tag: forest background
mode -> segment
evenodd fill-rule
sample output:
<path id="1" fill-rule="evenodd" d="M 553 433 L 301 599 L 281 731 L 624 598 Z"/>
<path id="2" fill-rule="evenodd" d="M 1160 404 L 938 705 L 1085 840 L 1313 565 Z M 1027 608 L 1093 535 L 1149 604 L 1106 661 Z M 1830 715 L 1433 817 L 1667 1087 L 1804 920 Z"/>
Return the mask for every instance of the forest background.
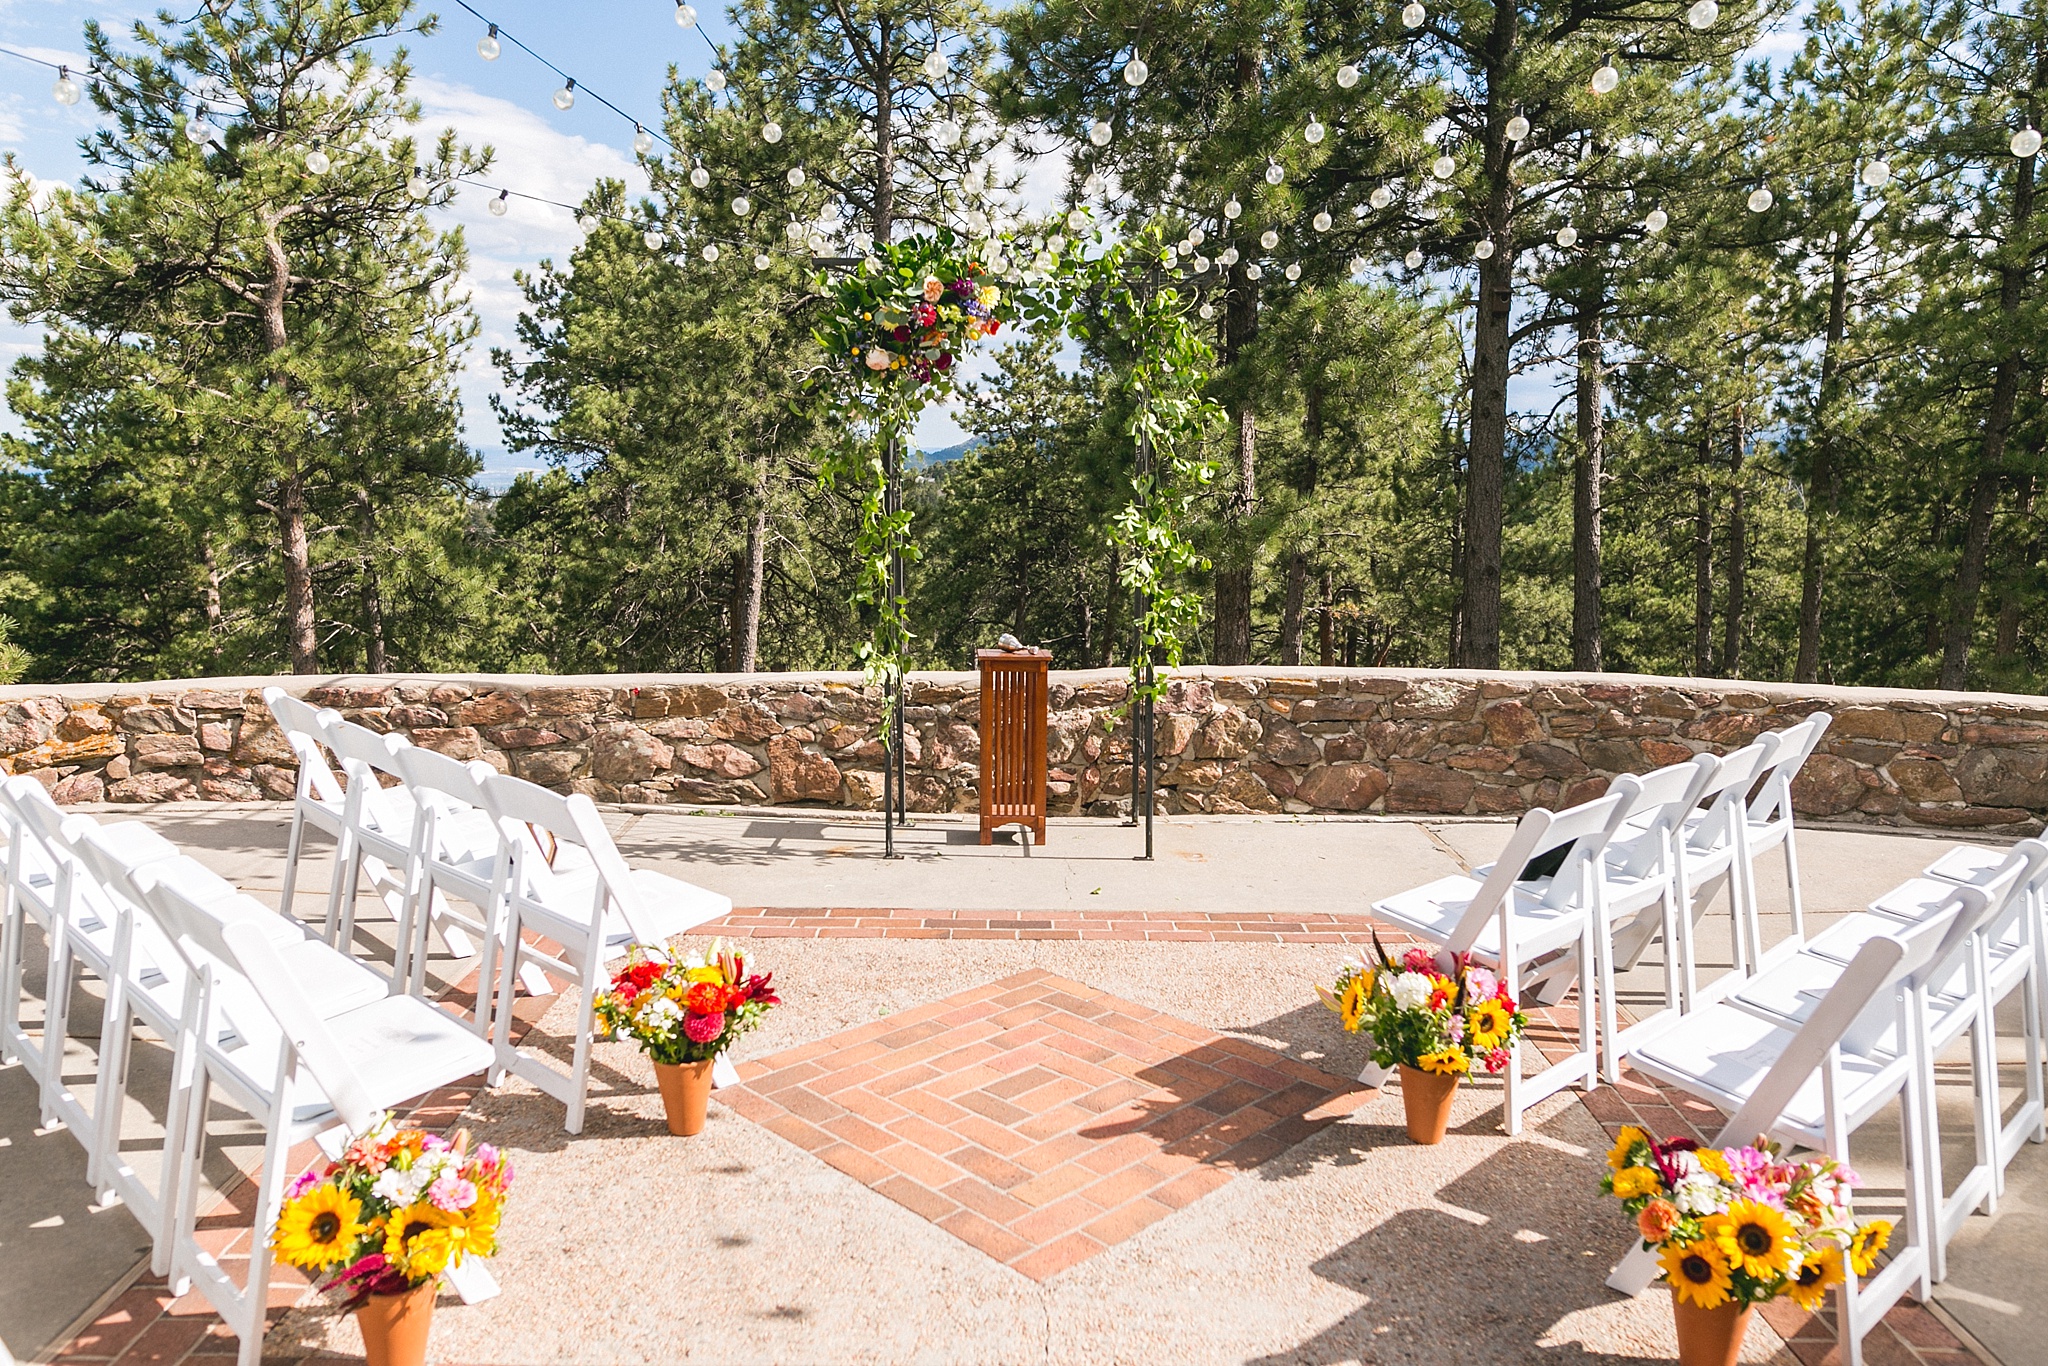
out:
<path id="1" fill-rule="evenodd" d="M 827 381 L 812 260 L 942 225 L 976 240 L 1007 230 L 1020 277 L 1076 204 L 1179 241 L 1149 283 L 1178 290 L 1212 333 L 1220 479 L 1196 504 L 1204 617 L 1192 661 L 1568 669 L 2037 691 L 2048 664 L 2048 578 L 2043 575 L 2044 225 L 2036 204 L 2048 8 L 1967 0 L 1863 6 L 1608 0 L 1356 4 L 1341 0 L 1026 0 L 749 0 L 690 34 L 644 131 L 619 123 L 568 204 L 532 197 L 491 145 L 424 122 L 408 47 L 487 29 L 466 5 L 436 21 L 404 0 L 218 0 L 194 12 L 86 27 L 75 47 L 10 67 L 23 90 L 71 80 L 88 127 L 75 179 L 36 179 L 17 161 L 0 231 L 0 291 L 31 340 L 12 365 L 0 484 L 0 609 L 11 618 L 1 671 L 47 681 L 315 671 L 694 671 L 849 667 L 866 630 L 852 607 L 851 495 L 819 483 L 815 385 Z M 1062 668 L 1126 662 L 1131 612 L 1106 525 L 1131 495 L 1128 376 L 1101 339 L 1020 336 L 994 352 L 951 417 L 966 439 L 948 460 L 914 466 L 913 667 L 960 667 L 1004 629 L 1051 648 Z M 509 335 L 481 344 L 461 208 L 578 215 L 568 248 L 521 271 Z M 482 478 L 474 365 L 484 357 L 503 448 L 532 466 L 507 483 Z M 507 42 L 498 64 L 526 61 L 536 107 L 562 80 Z M 614 84 L 597 92 L 632 111 L 655 95 Z"/>

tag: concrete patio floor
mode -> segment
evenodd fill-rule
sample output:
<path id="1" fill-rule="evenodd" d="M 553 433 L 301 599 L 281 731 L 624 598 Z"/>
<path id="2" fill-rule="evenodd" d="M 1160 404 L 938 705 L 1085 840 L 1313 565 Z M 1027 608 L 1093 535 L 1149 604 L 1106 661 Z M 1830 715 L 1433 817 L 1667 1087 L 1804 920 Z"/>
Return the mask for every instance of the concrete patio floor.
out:
<path id="1" fill-rule="evenodd" d="M 1398 1100 L 1378 1095 L 1205 1196 L 1041 1281 L 1002 1265 L 917 1212 L 721 1104 L 701 1141 L 662 1137 L 645 1061 L 624 1045 L 602 1045 L 588 1141 L 564 1143 L 557 1106 L 519 1085 L 479 1099 L 464 1122 L 513 1149 L 524 1174 L 496 1271 L 509 1288 L 503 1299 L 441 1315 L 435 1358 L 468 1362 L 702 1360 L 1438 1361 L 1450 1345 L 1498 1360 L 1655 1361 L 1671 1354 L 1662 1298 L 1626 1303 L 1599 1285 L 1628 1232 L 1594 1187 L 1601 1126 L 1585 1104 L 1559 1097 L 1519 1141 L 1498 1133 L 1497 1089 L 1470 1087 L 1452 1140 L 1432 1151 L 1400 1141 Z M 971 821 L 924 817 L 899 837 L 903 860 L 882 861 L 880 825 L 827 812 L 607 812 L 627 858 L 731 895 L 755 952 L 791 1001 L 737 1056 L 762 1059 L 1029 969 L 1043 971 L 1346 1077 L 1361 1059 L 1312 996 L 1360 925 L 1333 925 L 1381 896 L 1491 857 L 1510 827 L 1485 821 L 1216 818 L 1161 820 L 1154 863 L 1134 862 L 1142 832 L 1105 822 L 1055 821 L 1045 846 L 979 845 Z M 147 1242 L 124 1210 L 92 1208 L 80 1148 L 66 1133 L 38 1134 L 29 1080 L 17 1066 L 0 1073 L 0 1338 L 22 1356 L 55 1350 L 132 1278 Z M 2048 1160 L 2031 1147 L 2016 1162 L 2001 1213 L 1969 1221 L 1936 1302 L 1988 1360 L 2048 1361 L 2048 1309 L 2031 1290 L 2047 1236 Z M 1952 841 L 1890 831 L 1814 829 L 1800 834 L 1809 931 L 1919 871 Z M 280 808 L 107 808 L 102 819 L 143 819 L 266 902 L 277 903 L 287 816 Z M 351 1351 L 353 1324 L 319 1304 L 296 1311 L 271 1334 L 274 1352 Z M 1857 1159 L 1877 1192 L 1897 1187 L 1896 1139 L 1875 1124 L 1858 1136 Z M 1747 1360 L 1819 1361 L 1819 1343 L 1785 1345 L 1760 1322 Z M 1787 930 L 1782 878 L 1772 860 L 1760 872 L 1769 937 Z M 1968 1075 L 1950 1070 L 1943 1113 L 1966 1114 Z M 151 1094 L 152 1049 L 139 1048 L 137 1094 Z M 300 886 L 325 889 L 325 858 L 312 859 Z M 251 1153 L 229 1141 L 216 1181 Z M 1968 1150 L 1967 1127 L 1944 1125 L 1958 1159 Z M 74 1032 L 96 1038 L 97 1016 L 79 1009 Z M 1462 1304 L 1458 1333 L 1446 1337 L 1446 1302 Z M 138 1151 L 151 1142 L 145 1117 L 128 1137 Z M 564 1002 L 537 1029 L 555 1036 Z"/>

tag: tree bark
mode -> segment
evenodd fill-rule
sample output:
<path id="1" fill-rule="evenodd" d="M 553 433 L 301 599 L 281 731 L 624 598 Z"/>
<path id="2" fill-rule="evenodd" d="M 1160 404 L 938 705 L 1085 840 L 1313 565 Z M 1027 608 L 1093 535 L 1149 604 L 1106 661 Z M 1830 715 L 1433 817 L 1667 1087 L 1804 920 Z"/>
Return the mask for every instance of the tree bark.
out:
<path id="1" fill-rule="evenodd" d="M 1841 349 L 1846 334 L 1849 233 L 1838 231 L 1831 257 L 1831 281 L 1828 316 L 1822 362 L 1813 464 L 1807 491 L 1805 542 L 1801 572 L 1801 597 L 1794 682 L 1810 683 L 1817 681 L 1827 558 L 1827 542 L 1840 501 L 1837 408 L 1840 398 Z"/>
<path id="2" fill-rule="evenodd" d="M 1280 635 L 1280 664 L 1294 666 L 1300 665 L 1304 621 L 1303 610 L 1308 569 L 1307 556 L 1298 549 L 1289 550 L 1286 558 L 1283 606 Z"/>
<path id="3" fill-rule="evenodd" d="M 274 507 L 284 562 L 284 622 L 290 666 L 295 675 L 318 672 L 317 641 L 309 542 L 306 526 L 307 506 L 305 474 L 297 452 L 280 452 L 283 466 Z M 290 345 L 285 310 L 290 288 L 291 264 L 272 223 L 266 233 L 265 247 L 270 276 L 265 286 L 260 312 L 267 351 L 277 354 Z M 273 376 L 280 385 L 290 386 L 289 376 L 280 371 Z"/>
<path id="4" fill-rule="evenodd" d="M 759 635 L 765 588 L 765 551 L 768 513 L 767 502 L 768 457 L 757 456 L 751 501 L 752 505 L 744 554 L 740 591 L 736 594 L 732 625 L 732 655 L 736 673 L 751 673 L 757 671 Z"/>
<path id="5" fill-rule="evenodd" d="M 1721 667 L 1722 675 L 1731 678 L 1741 678 L 1741 655 L 1746 616 L 1746 526 L 1743 478 L 1743 467 L 1746 456 L 1747 436 L 1744 405 L 1738 404 L 1734 410 L 1730 456 L 1731 487 L 1727 560 L 1727 601 Z"/>
<path id="6" fill-rule="evenodd" d="M 1598 673 L 1604 667 L 1601 615 L 1602 577 L 1602 481 L 1604 457 L 1604 339 L 1603 334 L 1604 282 L 1596 281 L 1583 300 L 1578 321 L 1576 392 L 1576 425 L 1579 449 L 1574 474 L 1573 566 L 1574 570 L 1573 668 Z"/>
<path id="7" fill-rule="evenodd" d="M 1319 614 L 1319 662 L 1323 668 L 1333 667 L 1335 663 L 1334 624 L 1334 576 L 1332 571 L 1326 570 L 1321 579 L 1321 606 Z"/>
<path id="8" fill-rule="evenodd" d="M 1707 677 L 1712 675 L 1712 511 L 1711 490 L 1706 475 L 1710 436 L 1709 429 L 1703 419 L 1699 460 L 1695 483 L 1694 567 L 1695 576 L 1694 627 L 1694 670 L 1697 677 Z"/>
<path id="9" fill-rule="evenodd" d="M 2009 662 L 2018 654 L 2023 608 L 2023 588 L 2028 574 L 2041 559 L 2043 548 L 2042 539 L 2037 530 L 2027 541 L 2004 586 L 1997 626 L 1996 655 L 2001 662 Z M 2037 490 L 2037 480 L 2030 475 L 2019 484 L 2016 512 L 2021 523 L 2031 524 Z"/>
<path id="10" fill-rule="evenodd" d="M 883 7 L 878 17 L 874 87 L 876 102 L 875 129 L 875 145 L 877 157 L 873 209 L 875 238 L 879 242 L 889 242 L 893 228 L 893 182 L 895 159 L 893 140 L 893 85 L 892 28 L 887 9 Z"/>
<path id="11" fill-rule="evenodd" d="M 366 490 L 358 490 L 356 497 L 359 514 L 359 532 L 362 544 L 358 585 L 364 635 L 367 672 L 373 675 L 389 673 L 385 624 L 380 580 L 375 562 L 376 528 L 374 513 Z"/>
<path id="12" fill-rule="evenodd" d="M 1218 563 L 1215 571 L 1216 621 L 1212 662 L 1227 665 L 1249 664 L 1251 647 L 1252 581 L 1256 547 L 1250 544 L 1247 523 L 1257 506 L 1256 461 L 1256 403 L 1240 388 L 1232 414 L 1236 430 L 1237 480 L 1225 506 L 1227 559 Z M 1234 366 L 1258 332 L 1258 285 L 1244 277 L 1242 262 L 1232 270 L 1237 283 L 1226 306 L 1227 320 L 1224 366 Z"/>
<path id="13" fill-rule="evenodd" d="M 1996 367 L 1980 445 L 1979 464 L 1972 489 L 1962 555 L 1957 570 L 1944 639 L 1939 687 L 1962 691 L 1967 685 L 1969 651 L 1976 620 L 1998 494 L 2004 477 L 2005 451 L 2026 366 L 2018 337 L 2013 335 L 2030 273 L 2015 248 L 2027 232 L 2035 193 L 2034 157 L 2016 159 L 2013 222 L 2005 243 L 2008 263 L 2001 265 L 1997 326 L 2008 332 L 2001 340 L 2002 357 Z M 2048 44 L 2037 51 L 2036 88 L 2048 86 Z"/>

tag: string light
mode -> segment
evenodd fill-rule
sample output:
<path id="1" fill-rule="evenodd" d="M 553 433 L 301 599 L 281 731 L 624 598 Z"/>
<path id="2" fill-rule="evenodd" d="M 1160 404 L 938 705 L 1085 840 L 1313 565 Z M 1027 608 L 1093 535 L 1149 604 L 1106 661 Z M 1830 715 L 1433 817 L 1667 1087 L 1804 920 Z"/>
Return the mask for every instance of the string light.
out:
<path id="1" fill-rule="evenodd" d="M 689 176 L 689 181 L 694 188 L 701 190 L 708 186 L 710 179 L 708 171 L 699 162 L 693 166 Z"/>
<path id="2" fill-rule="evenodd" d="M 651 152 L 654 144 L 654 136 L 642 126 L 636 124 L 632 146 L 635 153 L 644 156 Z"/>
<path id="3" fill-rule="evenodd" d="M 1279 239 L 1278 234 L 1275 230 L 1267 229 L 1260 235 L 1260 245 L 1264 250 L 1271 251 L 1278 247 Z"/>
<path id="4" fill-rule="evenodd" d="M 750 215 L 753 207 L 749 198 L 743 195 L 735 197 L 731 202 L 731 209 L 735 216 L 744 218 Z"/>
<path id="5" fill-rule="evenodd" d="M 1360 255 L 1354 255 L 1348 263 L 1351 276 L 1355 276 L 1364 273 L 1368 266 L 1367 259 Z"/>
<path id="6" fill-rule="evenodd" d="M 1108 145 L 1113 135 L 1113 128 L 1106 120 L 1096 119 L 1089 130 L 1088 137 L 1091 144 L 1099 148 Z"/>
<path id="7" fill-rule="evenodd" d="M 481 59 L 488 62 L 495 61 L 500 57 L 502 50 L 498 37 L 497 25 L 493 24 L 488 27 L 488 32 L 477 41 L 476 50 Z"/>
<path id="8" fill-rule="evenodd" d="M 1304 139 L 1311 146 L 1320 144 L 1324 140 L 1327 129 L 1313 114 L 1303 133 Z"/>
<path id="9" fill-rule="evenodd" d="M 1122 78 L 1129 87 L 1136 88 L 1143 86 L 1149 77 L 1149 69 L 1145 62 L 1134 52 L 1129 62 L 1123 67 Z"/>
<path id="10" fill-rule="evenodd" d="M 1237 248 L 1233 245 L 1225 249 L 1217 258 L 1220 264 L 1226 267 L 1234 266 L 1241 259 Z"/>
<path id="11" fill-rule="evenodd" d="M 1874 189 L 1883 188 L 1891 179 L 1891 169 L 1887 161 L 1880 158 L 1871 161 L 1863 167 L 1859 178 L 1865 186 Z"/>
<path id="12" fill-rule="evenodd" d="M 432 192 L 432 184 L 423 173 L 415 171 L 407 182 L 407 190 L 410 197 L 419 201 L 423 201 L 429 198 Z"/>
<path id="13" fill-rule="evenodd" d="M 1504 129 L 1505 137 L 1512 142 L 1518 142 L 1528 136 L 1531 128 L 1530 122 L 1525 116 L 1518 112 L 1509 119 Z"/>
<path id="14" fill-rule="evenodd" d="M 202 104 L 185 126 L 184 133 L 187 140 L 196 145 L 204 145 L 211 137 L 213 131 L 207 120 L 207 109 Z M 323 165 L 318 168 L 312 167 L 311 158 L 308 158 L 308 168 L 313 170 L 317 175 L 325 170 L 323 155 Z"/>
<path id="15" fill-rule="evenodd" d="M 1601 66 L 1595 71 L 1591 79 L 1591 88 L 1594 93 L 1602 95 L 1610 93 L 1618 86 L 1620 74 L 1614 63 L 1613 54 L 1606 55 Z"/>
<path id="16" fill-rule="evenodd" d="M 1718 20 L 1720 8 L 1716 0 L 1696 0 L 1687 11 L 1687 22 L 1693 29 L 1703 31 L 1711 27 Z"/>
<path id="17" fill-rule="evenodd" d="M 1205 321 L 1212 320 L 1215 315 L 1215 310 L 1213 305 L 1205 301 L 1198 309 L 1198 316 Z"/>
<path id="18" fill-rule="evenodd" d="M 753 258 L 753 265 L 756 272 L 768 270 L 772 260 L 766 252 L 757 252 Z"/>
<path id="19" fill-rule="evenodd" d="M 1383 185 L 1375 188 L 1368 197 L 1369 204 L 1375 210 L 1384 210 L 1392 203 L 1394 196 L 1392 191 Z"/>
<path id="20" fill-rule="evenodd" d="M 1245 275 L 1248 280 L 1257 281 L 1263 277 L 1263 268 L 1258 262 L 1247 263 L 1245 270 Z"/>
<path id="21" fill-rule="evenodd" d="M 2036 130 L 2029 124 L 2013 134 L 2009 144 L 2012 155 L 2023 159 L 2032 157 L 2040 150 L 2043 140 L 2042 134 Z"/>
<path id="22" fill-rule="evenodd" d="M 781 142 L 784 131 L 779 123 L 769 119 L 762 127 L 761 134 L 763 140 L 772 145 Z"/>
<path id="23" fill-rule="evenodd" d="M 705 87 L 713 93 L 723 92 L 727 87 L 727 79 L 722 69 L 714 67 L 707 74 L 704 80 Z"/>
<path id="24" fill-rule="evenodd" d="M 564 86 L 554 93 L 553 102 L 558 109 L 564 111 L 571 109 L 575 102 L 575 91 L 576 83 L 574 78 L 568 78 Z"/>
<path id="25" fill-rule="evenodd" d="M 80 86 L 70 75 L 67 67 L 59 65 L 59 74 L 52 88 L 53 99 L 61 106 L 74 106 L 79 102 L 82 94 Z"/>
<path id="26" fill-rule="evenodd" d="M 331 166 L 331 160 L 321 144 L 317 143 L 306 155 L 304 161 L 305 168 L 309 173 L 317 176 L 326 174 Z M 188 137 L 190 134 L 190 126 L 188 126 Z M 203 126 L 203 116 L 200 124 Z"/>
<path id="27" fill-rule="evenodd" d="M 1405 265 L 1411 270 L 1420 268 L 1423 263 L 1423 253 L 1418 249 L 1412 248 L 1403 258 Z"/>
<path id="28" fill-rule="evenodd" d="M 1410 29 L 1418 28 L 1426 21 L 1427 12 L 1420 0 L 1411 0 L 1401 11 L 1400 18 L 1403 25 Z"/>
<path id="29" fill-rule="evenodd" d="M 1568 249 L 1575 245 L 1578 235 L 1576 228 L 1570 225 L 1565 225 L 1559 229 L 1555 235 L 1555 241 L 1559 247 Z"/>
<path id="30" fill-rule="evenodd" d="M 947 75 L 949 68 L 949 62 L 942 50 L 936 47 L 923 60 L 922 69 L 927 78 L 933 81 L 939 81 Z"/>
<path id="31" fill-rule="evenodd" d="M 487 207 L 492 216 L 504 217 L 508 211 L 509 190 L 501 190 L 499 194 L 487 202 Z"/>
<path id="32" fill-rule="evenodd" d="M 1291 282 L 1298 281 L 1302 273 L 1302 269 L 1298 262 L 1290 262 L 1284 273 L 1287 280 Z"/>
<path id="33" fill-rule="evenodd" d="M 806 173 L 801 166 L 790 167 L 786 177 L 788 184 L 793 188 L 801 188 L 806 182 Z"/>
<path id="34" fill-rule="evenodd" d="M 1774 201 L 1774 196 L 1768 187 L 1760 186 L 1749 194 L 1746 201 L 1747 208 L 1753 213 L 1763 213 L 1770 209 Z"/>
<path id="35" fill-rule="evenodd" d="M 1227 201 L 1223 209 L 1224 217 L 1229 220 L 1235 220 L 1241 216 L 1242 206 L 1233 194 L 1231 199 Z"/>
<path id="36" fill-rule="evenodd" d="M 1659 207 L 1650 211 L 1646 216 L 1643 222 L 1644 230 L 1652 235 L 1660 233 L 1668 226 L 1669 218 L 1668 214 Z"/>
<path id="37" fill-rule="evenodd" d="M 1263 175 L 1268 184 L 1276 186 L 1282 184 L 1285 178 L 1284 170 L 1277 161 L 1270 161 Z"/>
<path id="38" fill-rule="evenodd" d="M 695 26 L 698 18 L 696 9 L 688 3 L 684 2 L 678 4 L 675 14 L 675 21 L 679 27 L 687 29 Z"/>
<path id="39" fill-rule="evenodd" d="M 1339 87 L 1346 90 L 1354 88 L 1358 84 L 1360 77 L 1360 68 L 1354 63 L 1345 63 L 1338 68 L 1336 75 L 1336 80 Z"/>
<path id="40" fill-rule="evenodd" d="M 1495 254 L 1496 244 L 1491 239 L 1481 239 L 1473 246 L 1473 254 L 1476 259 L 1483 260 L 1489 259 Z"/>
<path id="41" fill-rule="evenodd" d="M 1328 212 L 1319 210 L 1312 220 L 1312 227 L 1319 233 L 1330 231 L 1333 221 Z"/>
<path id="42" fill-rule="evenodd" d="M 1436 179 L 1445 181 L 1449 180 L 1456 170 L 1456 161 L 1452 156 L 1445 154 L 1435 159 L 1431 167 L 1431 173 Z"/>
<path id="43" fill-rule="evenodd" d="M 707 243 L 702 249 L 700 254 L 705 263 L 714 263 L 720 258 L 720 249 L 716 243 Z"/>

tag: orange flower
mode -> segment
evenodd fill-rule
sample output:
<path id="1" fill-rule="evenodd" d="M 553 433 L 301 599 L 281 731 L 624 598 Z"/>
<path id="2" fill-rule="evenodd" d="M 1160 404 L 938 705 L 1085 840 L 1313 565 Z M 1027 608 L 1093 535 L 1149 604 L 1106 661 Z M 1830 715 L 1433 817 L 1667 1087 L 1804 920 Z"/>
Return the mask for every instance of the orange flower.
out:
<path id="1" fill-rule="evenodd" d="M 1647 1204 L 1637 1217 L 1639 1231 L 1646 1242 L 1661 1243 L 1676 1229 L 1681 1219 L 1681 1213 L 1671 1201 L 1658 1198 Z"/>

